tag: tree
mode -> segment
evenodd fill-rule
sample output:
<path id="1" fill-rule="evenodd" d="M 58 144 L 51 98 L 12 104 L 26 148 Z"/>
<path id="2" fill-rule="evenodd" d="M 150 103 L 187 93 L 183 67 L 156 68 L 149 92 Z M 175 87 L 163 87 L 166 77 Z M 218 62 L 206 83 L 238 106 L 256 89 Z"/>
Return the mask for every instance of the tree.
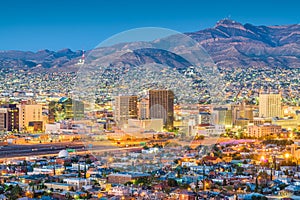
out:
<path id="1" fill-rule="evenodd" d="M 8 189 L 10 189 L 8 193 L 4 194 L 8 197 L 8 199 L 14 200 L 17 199 L 21 197 L 23 192 L 21 187 L 17 184 L 16 186 L 9 185 L 12 186 Z"/>
<path id="2" fill-rule="evenodd" d="M 225 179 L 223 179 L 223 186 L 226 186 L 227 184 L 227 180 Z"/>
<path id="3" fill-rule="evenodd" d="M 253 200 L 266 200 L 268 199 L 264 196 L 259 196 L 255 195 L 250 198 Z"/>
<path id="4" fill-rule="evenodd" d="M 24 160 L 23 163 L 24 168 L 25 172 L 25 176 L 26 174 L 27 176 L 28 172 L 27 166 L 28 164 L 26 160 Z"/>
<path id="5" fill-rule="evenodd" d="M 92 162 L 90 158 L 87 158 L 86 160 L 86 164 L 91 164 Z"/>
<path id="6" fill-rule="evenodd" d="M 30 182 L 29 184 L 29 188 L 33 189 L 31 190 L 34 191 L 35 182 L 34 184 L 34 182 Z"/>
<path id="7" fill-rule="evenodd" d="M 198 193 L 200 189 L 199 182 L 199 180 L 197 179 L 195 187 L 196 197 L 196 199 L 200 198 L 198 196 L 199 194 Z"/>
<path id="8" fill-rule="evenodd" d="M 128 186 L 130 186 L 134 183 L 130 181 L 127 182 L 123 185 Z"/>
<path id="9" fill-rule="evenodd" d="M 237 170 L 236 173 L 238 175 L 239 175 L 243 174 L 244 170 L 244 169 L 245 168 L 241 167 L 238 166 L 236 170 Z"/>
<path id="10" fill-rule="evenodd" d="M 65 195 L 65 198 L 68 200 L 69 200 L 73 199 L 70 193 L 68 191 Z"/>
<path id="11" fill-rule="evenodd" d="M 176 159 L 173 161 L 175 164 L 179 164 L 180 159 Z"/>
<path id="12" fill-rule="evenodd" d="M 173 187 L 177 187 L 178 185 L 177 181 L 175 179 L 171 178 L 172 179 L 168 179 L 168 186 Z"/>
<path id="13" fill-rule="evenodd" d="M 255 192 L 258 192 L 258 177 L 256 177 L 255 184 Z"/>
<path id="14" fill-rule="evenodd" d="M 188 151 L 192 150 L 192 148 L 188 145 L 184 146 L 183 148 Z"/>
<path id="15" fill-rule="evenodd" d="M 151 183 L 151 181 L 146 177 L 140 177 L 142 178 L 138 178 L 135 182 L 136 185 L 150 185 Z"/>

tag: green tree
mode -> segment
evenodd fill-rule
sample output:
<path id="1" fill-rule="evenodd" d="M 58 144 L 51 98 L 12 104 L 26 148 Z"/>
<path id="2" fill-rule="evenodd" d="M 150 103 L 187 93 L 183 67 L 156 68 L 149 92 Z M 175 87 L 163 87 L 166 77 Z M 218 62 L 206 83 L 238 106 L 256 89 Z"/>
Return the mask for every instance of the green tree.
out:
<path id="1" fill-rule="evenodd" d="M 173 187 L 177 187 L 178 185 L 177 181 L 176 180 L 171 178 L 172 179 L 168 179 L 168 186 Z"/>
<path id="2" fill-rule="evenodd" d="M 15 200 L 21 197 L 23 193 L 22 188 L 17 184 L 16 186 L 12 186 L 12 184 L 10 188 L 9 187 L 9 192 L 5 194 L 8 198 L 10 200 Z"/>

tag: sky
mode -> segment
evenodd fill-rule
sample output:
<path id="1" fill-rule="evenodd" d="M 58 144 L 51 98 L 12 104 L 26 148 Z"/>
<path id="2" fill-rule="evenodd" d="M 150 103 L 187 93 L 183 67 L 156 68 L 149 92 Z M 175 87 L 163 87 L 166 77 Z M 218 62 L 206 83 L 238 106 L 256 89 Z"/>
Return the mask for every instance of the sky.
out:
<path id="1" fill-rule="evenodd" d="M 269 25 L 298 24 L 300 20 L 299 7 L 300 9 L 300 1 L 296 0 L 189 0 L 101 0 L 84 0 L 80 1 L 74 0 L 3 0 L 0 6 L 0 50 L 17 50 L 36 51 L 44 49 L 57 50 L 65 48 L 69 48 L 73 50 L 87 50 L 93 48 L 106 39 L 123 31 L 135 28 L 148 27 L 159 27 L 166 28 L 182 32 L 190 32 L 200 30 L 214 26 L 217 21 L 221 19 L 228 18 L 243 23 L 250 23 L 256 25 Z"/>

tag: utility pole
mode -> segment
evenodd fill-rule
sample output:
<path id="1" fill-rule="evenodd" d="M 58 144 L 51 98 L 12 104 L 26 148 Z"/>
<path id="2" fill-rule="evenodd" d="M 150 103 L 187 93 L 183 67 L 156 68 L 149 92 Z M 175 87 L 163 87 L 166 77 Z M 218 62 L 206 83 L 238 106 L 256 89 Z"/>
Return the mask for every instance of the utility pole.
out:
<path id="1" fill-rule="evenodd" d="M 81 177 L 80 164 L 78 161 L 78 178 L 80 178 Z"/>
<path id="2" fill-rule="evenodd" d="M 56 158 L 54 164 L 53 169 L 53 173 L 55 177 L 56 174 Z"/>
<path id="3" fill-rule="evenodd" d="M 204 160 L 202 161 L 203 167 L 203 191 L 205 191 L 206 190 L 205 185 L 205 164 Z"/>

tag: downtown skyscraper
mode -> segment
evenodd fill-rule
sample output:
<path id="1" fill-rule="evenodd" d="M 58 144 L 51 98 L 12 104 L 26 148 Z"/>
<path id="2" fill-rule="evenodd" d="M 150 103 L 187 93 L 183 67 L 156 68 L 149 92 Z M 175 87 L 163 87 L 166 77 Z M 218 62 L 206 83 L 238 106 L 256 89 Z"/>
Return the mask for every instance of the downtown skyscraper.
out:
<path id="1" fill-rule="evenodd" d="M 152 119 L 156 119 L 160 118 L 163 119 L 164 128 L 171 129 L 173 129 L 174 113 L 174 94 L 172 91 L 168 90 L 150 90 L 149 93 L 149 97 L 150 117 Z"/>
<path id="2" fill-rule="evenodd" d="M 261 117 L 268 118 L 277 117 L 281 117 L 282 115 L 281 96 L 281 94 L 269 93 L 261 93 L 259 96 L 259 116 Z"/>

